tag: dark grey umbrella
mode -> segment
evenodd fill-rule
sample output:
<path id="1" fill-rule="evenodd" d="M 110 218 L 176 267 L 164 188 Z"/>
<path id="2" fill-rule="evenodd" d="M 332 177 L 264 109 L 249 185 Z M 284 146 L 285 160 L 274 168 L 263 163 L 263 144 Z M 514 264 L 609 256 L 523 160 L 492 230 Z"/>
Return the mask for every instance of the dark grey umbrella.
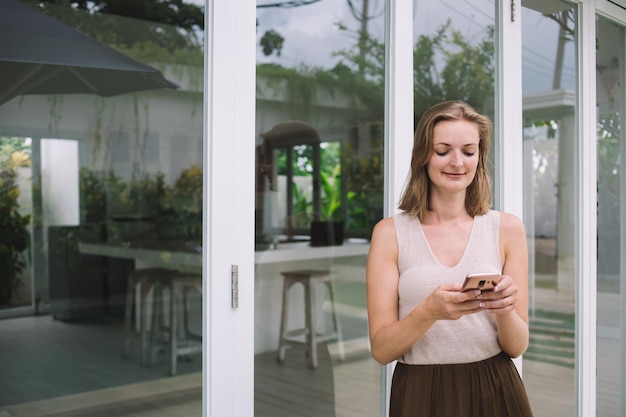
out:
<path id="1" fill-rule="evenodd" d="M 179 88 L 167 79 L 156 68 L 146 65 L 127 56 L 73 28 L 43 14 L 17 0 L 0 0 L 0 104 L 20 95 L 27 94 L 97 94 L 101 96 L 113 96 L 133 92 L 164 88 Z"/>

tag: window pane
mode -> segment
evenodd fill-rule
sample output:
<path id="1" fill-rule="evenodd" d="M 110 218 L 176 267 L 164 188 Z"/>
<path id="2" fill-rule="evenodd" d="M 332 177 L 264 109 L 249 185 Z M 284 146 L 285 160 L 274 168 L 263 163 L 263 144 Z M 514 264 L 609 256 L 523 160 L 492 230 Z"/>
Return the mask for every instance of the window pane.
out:
<path id="1" fill-rule="evenodd" d="M 622 257 L 624 198 L 625 171 L 621 167 L 621 162 L 624 158 L 624 99 L 620 82 L 623 77 L 624 47 L 624 28 L 599 17 L 596 28 L 599 47 L 596 50 L 597 73 L 598 135 L 598 216 L 597 327 L 597 416 L 619 416 L 624 415 L 626 400 L 624 383 L 626 352 L 624 313 L 624 275 Z"/>
<path id="2" fill-rule="evenodd" d="M 0 207 L 12 206 L 11 226 L 0 220 L 0 239 L 13 241 L 8 252 L 0 241 L 0 288 L 11 290 L 0 294 L 0 358 L 11 358 L 0 365 L 0 414 L 15 415 L 34 404 L 44 413 L 111 415 L 169 413 L 184 403 L 185 415 L 202 414 L 202 364 L 201 257 L 185 244 L 202 240 L 203 32 L 204 19 L 203 2 L 151 2 L 153 7 L 140 0 L 91 2 L 2 1 L 0 15 L 2 30 L 12 28 L 11 45 L 3 46 L 0 67 L 0 179 Z M 16 58 L 4 59 L 10 51 Z"/>
<path id="3" fill-rule="evenodd" d="M 523 376 L 534 413 L 543 416 L 572 416 L 575 408 L 574 318 L 575 276 L 574 271 L 576 186 L 575 182 L 576 116 L 575 8 L 564 1 L 551 1 L 544 4 L 533 3 L 536 8 L 522 8 L 522 56 L 524 139 L 524 214 L 529 246 L 529 299 L 530 345 L 523 357 Z"/>
<path id="4" fill-rule="evenodd" d="M 257 40 L 256 153 L 257 157 L 256 198 L 255 377 L 255 416 L 375 416 L 380 414 L 381 366 L 372 359 L 369 350 L 365 289 L 365 263 L 372 227 L 382 217 L 383 195 L 384 47 L 384 0 L 269 1 L 259 0 L 257 4 Z M 281 341 L 283 319 L 288 341 Z M 309 340 L 312 333 L 321 335 L 316 343 Z"/>

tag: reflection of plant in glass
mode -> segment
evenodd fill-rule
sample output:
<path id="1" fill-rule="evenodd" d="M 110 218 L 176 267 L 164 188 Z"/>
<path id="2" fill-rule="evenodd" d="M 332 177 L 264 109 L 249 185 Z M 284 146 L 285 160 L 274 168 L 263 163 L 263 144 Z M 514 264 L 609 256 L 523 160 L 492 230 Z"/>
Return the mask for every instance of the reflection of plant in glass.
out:
<path id="1" fill-rule="evenodd" d="M 85 167 L 81 167 L 79 173 L 79 194 L 81 199 L 80 203 L 81 217 L 81 223 L 100 223 L 105 220 L 106 208 L 106 199 L 105 184 L 103 176 L 98 172 L 92 171 Z"/>
<path id="2" fill-rule="evenodd" d="M 322 171 L 320 175 L 321 179 L 321 188 L 322 192 L 321 203 L 321 209 L 320 216 L 321 220 L 339 220 L 343 219 L 343 214 L 341 211 L 341 165 L 337 163 L 330 172 Z"/>
<path id="3" fill-rule="evenodd" d="M 607 223 L 612 224 L 615 219 L 619 219 L 620 200 L 621 188 L 620 180 L 621 176 L 620 149 L 620 117 L 619 113 L 599 114 L 597 129 L 598 145 L 598 203 L 602 205 L 603 209 L 599 212 L 599 226 Z"/>
<path id="4" fill-rule="evenodd" d="M 171 227 L 178 230 L 178 233 L 183 233 L 185 237 L 194 238 L 201 238 L 202 234 L 202 208 L 203 186 L 202 169 L 196 165 L 192 165 L 191 167 L 183 171 L 173 187 L 167 187 L 161 199 L 160 203 L 161 219 Z"/>
<path id="5" fill-rule="evenodd" d="M 279 55 L 280 57 L 284 42 L 284 38 L 277 31 L 273 30 L 268 30 L 261 38 L 260 42 L 264 55 L 268 56 L 275 52 L 278 57 Z"/>
<path id="6" fill-rule="evenodd" d="M 471 43 L 457 30 L 451 29 L 451 21 L 443 25 L 432 36 L 420 35 L 414 49 L 414 84 L 415 88 L 414 101 L 415 114 L 420 115 L 428 108 L 437 102 L 452 99 L 464 100 L 472 105 L 480 112 L 485 112 L 487 104 L 493 102 L 494 74 L 494 28 L 490 27 L 484 38 L 475 45 Z"/>
<path id="7" fill-rule="evenodd" d="M 109 217 L 132 215 L 147 219 L 155 218 L 162 237 L 201 237 L 202 215 L 202 169 L 193 165 L 183 171 L 173 186 L 165 185 L 164 174 L 160 172 L 153 175 L 146 174 L 127 181 L 111 170 L 105 175 L 82 168 L 80 172 L 81 221 L 87 223 L 102 223 Z"/>
<path id="8" fill-rule="evenodd" d="M 294 182 L 292 185 L 293 195 L 293 218 L 292 216 L 293 227 L 298 228 L 307 228 L 309 225 L 313 217 L 313 205 L 312 198 L 306 194 L 307 193 Z"/>
<path id="9" fill-rule="evenodd" d="M 0 305 L 8 304 L 13 294 L 21 285 L 21 274 L 26 266 L 24 251 L 29 247 L 30 236 L 28 228 L 30 221 L 30 215 L 20 215 L 18 199 L 20 194 L 16 181 L 17 174 L 16 169 L 21 166 L 30 164 L 29 155 L 22 151 L 14 151 L 9 158 L 1 158 L 0 163 Z M 1 147 L 6 151 L 7 143 L 3 140 Z"/>
<path id="10" fill-rule="evenodd" d="M 190 3 L 177 0 L 146 0 L 139 2 L 135 1 L 97 0 L 93 1 L 71 0 L 65 2 L 71 7 L 60 7 L 57 0 L 28 1 L 31 6 L 50 16 L 67 24 L 96 39 L 125 53 L 142 62 L 164 62 L 202 66 L 202 55 L 201 40 L 197 33 L 204 27 L 204 12 L 200 6 Z"/>
<path id="11" fill-rule="evenodd" d="M 146 216 L 154 216 L 159 210 L 159 201 L 164 192 L 165 185 L 163 173 L 157 173 L 153 178 L 148 174 L 126 181 L 114 172 L 110 170 L 106 177 L 105 183 L 107 195 L 107 211 L 109 215 L 126 215 L 130 214 L 134 215 L 139 214 Z"/>
<path id="12" fill-rule="evenodd" d="M 364 236 L 368 237 L 374 224 L 382 217 L 384 184 L 383 181 L 384 174 L 383 170 L 382 149 L 380 153 L 376 153 L 369 156 L 354 157 L 350 158 L 352 162 L 349 166 L 345 160 L 344 164 L 351 167 L 351 171 L 345 176 L 346 185 L 348 213 L 347 212 L 348 230 L 360 231 Z M 346 157 L 351 153 L 348 150 Z"/>

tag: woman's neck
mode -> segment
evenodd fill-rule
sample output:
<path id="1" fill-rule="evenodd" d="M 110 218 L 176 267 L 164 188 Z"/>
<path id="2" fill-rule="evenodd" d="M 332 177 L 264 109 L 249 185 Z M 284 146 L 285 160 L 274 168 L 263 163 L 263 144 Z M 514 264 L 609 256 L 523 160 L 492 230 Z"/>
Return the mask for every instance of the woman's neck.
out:
<path id="1" fill-rule="evenodd" d="M 426 219 L 424 219 L 426 223 L 433 224 L 455 223 L 471 219 L 471 217 L 468 213 L 465 206 L 465 200 L 464 196 L 455 195 L 450 198 L 439 198 L 434 195 L 431 199 L 431 210 L 429 211 Z"/>

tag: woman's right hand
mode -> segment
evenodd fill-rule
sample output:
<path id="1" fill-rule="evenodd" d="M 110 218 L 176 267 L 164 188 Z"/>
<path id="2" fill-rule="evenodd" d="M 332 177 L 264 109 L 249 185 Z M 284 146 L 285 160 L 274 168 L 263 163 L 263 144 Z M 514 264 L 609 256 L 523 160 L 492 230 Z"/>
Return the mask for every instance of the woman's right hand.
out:
<path id="1" fill-rule="evenodd" d="M 468 314 L 472 314 L 483 310 L 480 306 L 480 301 L 476 298 L 481 294 L 481 290 L 474 290 L 463 292 L 461 290 L 461 285 L 457 283 L 450 283 L 441 285 L 433 290 L 424 301 L 423 306 L 434 321 L 439 320 L 457 320 L 463 316 Z M 417 305 L 416 309 L 421 306 Z"/>

